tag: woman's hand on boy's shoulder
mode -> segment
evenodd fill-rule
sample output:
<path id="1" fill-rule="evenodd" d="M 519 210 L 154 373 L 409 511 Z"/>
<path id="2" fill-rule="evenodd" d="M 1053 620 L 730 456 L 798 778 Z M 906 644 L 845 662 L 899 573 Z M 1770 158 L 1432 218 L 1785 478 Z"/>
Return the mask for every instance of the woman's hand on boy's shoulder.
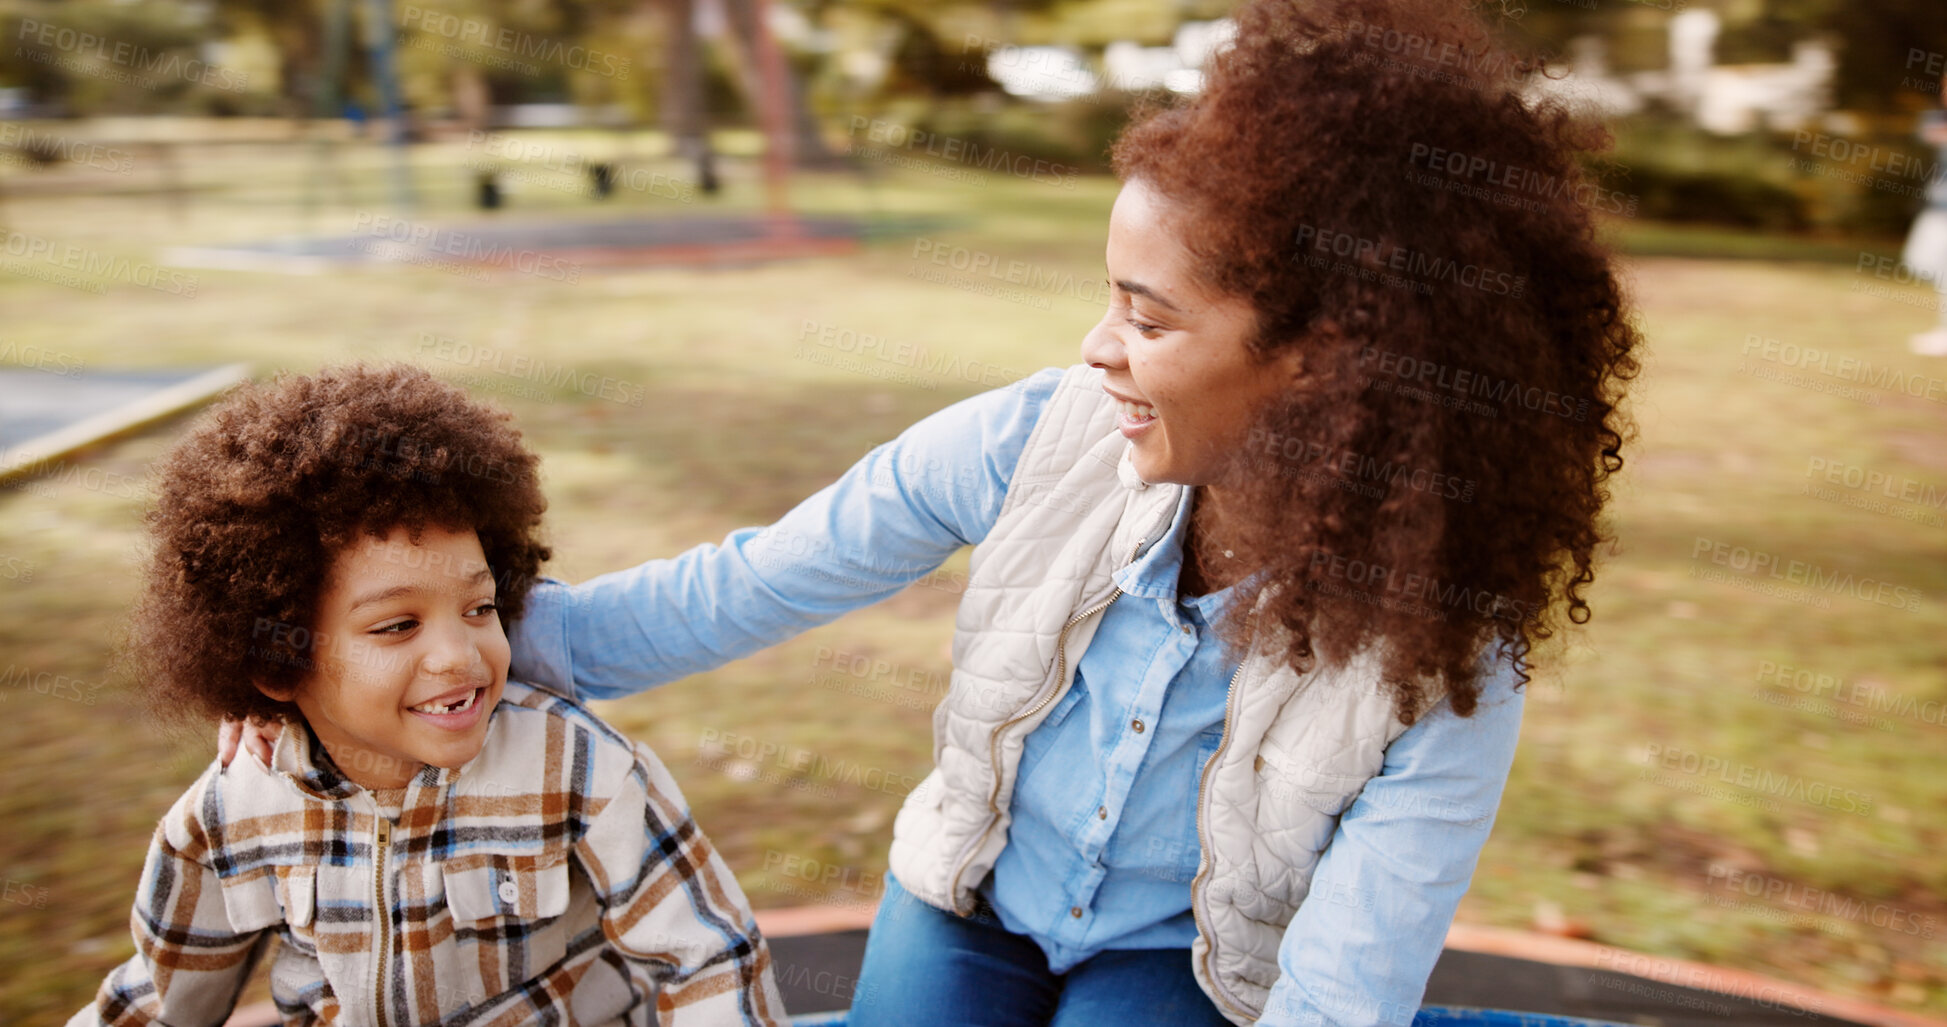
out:
<path id="1" fill-rule="evenodd" d="M 279 721 L 252 719 L 247 721 L 225 718 L 220 722 L 218 738 L 218 758 L 221 766 L 227 767 L 238 753 L 240 744 L 246 747 L 259 758 L 266 767 L 270 765 L 274 746 L 281 734 L 282 725 Z"/>

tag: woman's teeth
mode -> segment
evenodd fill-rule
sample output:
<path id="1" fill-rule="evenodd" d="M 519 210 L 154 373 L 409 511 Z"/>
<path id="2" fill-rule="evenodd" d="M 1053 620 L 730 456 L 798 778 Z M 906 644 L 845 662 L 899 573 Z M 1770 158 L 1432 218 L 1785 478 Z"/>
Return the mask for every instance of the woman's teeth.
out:
<path id="1" fill-rule="evenodd" d="M 1154 407 L 1127 401 L 1118 401 L 1118 407 L 1121 413 L 1137 420 L 1148 419 L 1155 417 Z"/>
<path id="2" fill-rule="evenodd" d="M 409 708 L 417 712 L 432 714 L 448 714 L 461 712 L 471 707 L 481 694 L 481 690 L 477 689 L 460 700 L 449 703 L 430 702 Z"/>

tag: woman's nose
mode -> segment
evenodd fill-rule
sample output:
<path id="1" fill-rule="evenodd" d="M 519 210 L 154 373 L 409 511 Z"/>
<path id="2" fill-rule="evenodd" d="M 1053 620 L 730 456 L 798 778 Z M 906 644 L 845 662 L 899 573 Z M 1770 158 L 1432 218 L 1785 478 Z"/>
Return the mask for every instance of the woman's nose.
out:
<path id="1" fill-rule="evenodd" d="M 1104 316 L 1084 337 L 1081 348 L 1081 358 L 1087 365 L 1100 369 L 1121 369 L 1126 367 L 1126 352 L 1113 330 L 1108 326 L 1108 317 Z"/>

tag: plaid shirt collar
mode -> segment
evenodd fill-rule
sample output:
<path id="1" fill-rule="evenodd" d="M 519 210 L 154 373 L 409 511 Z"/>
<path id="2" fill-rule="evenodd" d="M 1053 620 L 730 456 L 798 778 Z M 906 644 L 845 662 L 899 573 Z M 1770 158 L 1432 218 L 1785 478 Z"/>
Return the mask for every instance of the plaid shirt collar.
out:
<path id="1" fill-rule="evenodd" d="M 307 797 L 321 801 L 334 802 L 350 800 L 354 795 L 369 791 L 344 774 L 301 716 L 286 721 L 273 750 L 269 769 Z M 407 786 L 407 806 L 415 805 L 421 796 L 441 794 L 482 761 L 491 749 L 501 721 L 498 704 L 489 714 L 488 732 L 479 754 L 458 768 L 445 768 L 424 764 Z"/>

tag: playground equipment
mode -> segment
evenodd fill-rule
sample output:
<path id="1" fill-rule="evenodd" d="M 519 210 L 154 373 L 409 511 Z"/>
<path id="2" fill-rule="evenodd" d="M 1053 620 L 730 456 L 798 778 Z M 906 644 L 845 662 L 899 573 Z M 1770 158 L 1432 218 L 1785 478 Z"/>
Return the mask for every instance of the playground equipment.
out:
<path id="1" fill-rule="evenodd" d="M 810 228 L 791 206 L 787 181 L 799 146 L 791 115 L 791 85 L 784 55 L 770 27 L 769 0 L 741 0 L 728 8 L 755 74 L 748 87 L 765 141 L 762 168 L 766 200 L 764 215 L 746 221 L 721 243 L 733 251 L 732 262 L 824 255 L 856 249 L 856 244 Z M 347 92 L 344 82 L 354 3 L 363 5 L 363 38 L 392 156 L 388 173 L 392 208 L 403 213 L 417 205 L 405 149 L 409 137 L 399 84 L 393 0 L 332 0 L 327 12 L 322 72 L 313 99 L 314 114 L 322 123 L 341 116 Z M 688 3 L 671 5 L 671 49 L 685 59 L 670 61 L 670 91 L 695 90 L 698 83 L 677 80 L 697 73 L 695 49 L 701 45 L 694 32 Z M 671 125 L 672 137 L 685 157 L 695 159 L 701 192 L 709 196 L 719 187 L 712 154 L 693 110 L 683 124 Z M 328 179 L 335 181 L 343 194 L 333 132 L 315 134 L 306 192 L 306 210 L 317 210 Z M 506 201 L 493 170 L 477 171 L 473 188 L 475 204 L 481 210 L 498 210 Z M 591 196 L 600 201 L 612 193 L 614 162 L 591 161 Z"/>

